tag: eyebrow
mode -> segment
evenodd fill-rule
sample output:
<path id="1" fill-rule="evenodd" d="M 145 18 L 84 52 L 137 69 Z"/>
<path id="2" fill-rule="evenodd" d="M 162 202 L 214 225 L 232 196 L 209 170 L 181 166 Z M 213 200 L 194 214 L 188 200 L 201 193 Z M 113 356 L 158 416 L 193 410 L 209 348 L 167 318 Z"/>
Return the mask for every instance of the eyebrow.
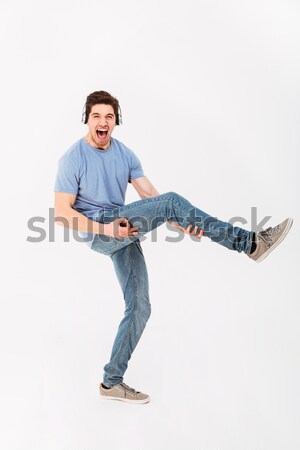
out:
<path id="1" fill-rule="evenodd" d="M 91 116 L 97 115 L 101 115 L 97 112 L 95 112 L 91 114 L 93 115 Z M 110 116 L 109 115 L 113 116 L 115 114 L 111 113 L 107 113 L 109 114 L 106 114 L 106 116 Z"/>

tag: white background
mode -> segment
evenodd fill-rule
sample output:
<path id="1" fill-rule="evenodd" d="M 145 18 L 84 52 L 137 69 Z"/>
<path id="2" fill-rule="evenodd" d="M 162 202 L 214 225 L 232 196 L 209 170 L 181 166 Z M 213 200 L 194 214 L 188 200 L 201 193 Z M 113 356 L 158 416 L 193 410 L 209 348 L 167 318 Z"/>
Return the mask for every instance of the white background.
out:
<path id="1" fill-rule="evenodd" d="M 1 195 L 2 229 L 1 252 L 2 267 L 1 326 L 1 447 L 7 450 L 262 450 L 299 449 L 299 375 L 299 212 L 300 22 L 300 5 L 298 0 L 156 1 L 17 1 L 2 0 L 0 8 L 1 58 Z M 119 402 L 101 402 L 97 388 L 125 305 L 109 258 L 93 252 L 73 240 L 64 244 L 62 230 L 56 227 L 56 242 L 49 242 L 49 232 L 42 243 L 30 243 L 25 238 L 38 235 L 28 230 L 27 221 L 32 216 L 44 216 L 47 230 L 49 208 L 53 207 L 53 185 L 59 156 L 87 131 L 80 121 L 83 104 L 89 92 L 104 89 L 120 99 L 124 124 L 113 135 L 134 150 L 141 160 L 145 173 L 161 193 L 174 190 L 208 213 L 227 220 L 236 215 L 245 217 L 251 229 L 251 207 L 258 207 L 258 219 L 271 215 L 268 225 L 275 225 L 290 215 L 296 222 L 285 242 L 260 265 L 205 239 L 196 243 L 187 236 L 181 243 L 166 243 L 167 227 L 158 228 L 157 243 L 148 239 L 142 244 L 149 269 L 152 316 L 129 364 L 124 382 L 151 395 L 148 405 L 130 405 Z M 139 199 L 130 185 L 126 202 Z"/>

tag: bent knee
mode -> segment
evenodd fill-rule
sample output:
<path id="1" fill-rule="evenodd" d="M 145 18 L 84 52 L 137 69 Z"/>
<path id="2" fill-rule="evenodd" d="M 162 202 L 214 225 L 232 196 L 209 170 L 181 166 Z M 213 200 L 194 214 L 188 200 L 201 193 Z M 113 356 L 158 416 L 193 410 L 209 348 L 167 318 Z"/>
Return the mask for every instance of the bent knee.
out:
<path id="1" fill-rule="evenodd" d="M 136 312 L 136 315 L 140 316 L 146 322 L 147 322 L 151 315 L 151 303 L 148 301 L 141 304 L 138 308 Z"/>
<path id="2" fill-rule="evenodd" d="M 172 199 L 170 200 L 175 200 L 179 198 L 180 196 L 179 194 L 173 191 L 170 191 L 168 192 L 164 194 L 162 194 L 166 197 Z"/>

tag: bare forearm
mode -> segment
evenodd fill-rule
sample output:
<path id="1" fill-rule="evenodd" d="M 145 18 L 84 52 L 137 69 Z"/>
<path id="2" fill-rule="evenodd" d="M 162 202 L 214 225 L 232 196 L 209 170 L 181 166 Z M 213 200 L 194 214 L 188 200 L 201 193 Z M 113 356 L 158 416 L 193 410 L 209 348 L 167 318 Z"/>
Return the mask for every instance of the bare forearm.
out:
<path id="1" fill-rule="evenodd" d="M 153 187 L 154 188 L 150 190 L 152 191 L 146 191 L 142 192 L 139 194 L 141 198 L 141 199 L 146 198 L 152 197 L 160 195 L 160 193 Z"/>
<path id="2" fill-rule="evenodd" d="M 105 230 L 104 226 L 105 225 L 87 218 L 86 216 L 80 213 L 71 207 L 66 207 L 59 210 L 55 210 L 55 220 L 57 224 L 69 228 L 73 229 L 77 231 L 98 234 L 105 234 Z"/>

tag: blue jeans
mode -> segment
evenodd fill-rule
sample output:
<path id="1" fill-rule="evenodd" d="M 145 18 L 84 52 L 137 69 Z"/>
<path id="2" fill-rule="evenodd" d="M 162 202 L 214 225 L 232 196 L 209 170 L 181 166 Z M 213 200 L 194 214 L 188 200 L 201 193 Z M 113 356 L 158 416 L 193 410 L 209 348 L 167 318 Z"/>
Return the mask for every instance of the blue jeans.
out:
<path id="1" fill-rule="evenodd" d="M 105 385 L 110 387 L 123 381 L 123 377 L 132 354 L 142 334 L 151 313 L 151 306 L 149 298 L 149 288 L 147 268 L 140 242 L 140 237 L 169 220 L 177 223 L 186 229 L 189 224 L 196 225 L 203 230 L 205 236 L 231 250 L 246 253 L 250 253 L 254 233 L 221 221 L 211 216 L 194 206 L 185 198 L 174 192 L 169 192 L 164 194 L 143 199 L 115 209 L 103 212 L 99 217 L 99 222 L 109 223 L 119 217 L 126 217 L 132 226 L 139 226 L 138 234 L 133 237 L 118 239 L 102 235 L 95 235 L 91 248 L 96 251 L 109 256 L 113 262 L 115 271 L 124 296 L 125 304 L 125 311 L 124 316 L 119 326 L 112 350 L 110 360 L 104 367 L 104 376 L 103 381 Z"/>

